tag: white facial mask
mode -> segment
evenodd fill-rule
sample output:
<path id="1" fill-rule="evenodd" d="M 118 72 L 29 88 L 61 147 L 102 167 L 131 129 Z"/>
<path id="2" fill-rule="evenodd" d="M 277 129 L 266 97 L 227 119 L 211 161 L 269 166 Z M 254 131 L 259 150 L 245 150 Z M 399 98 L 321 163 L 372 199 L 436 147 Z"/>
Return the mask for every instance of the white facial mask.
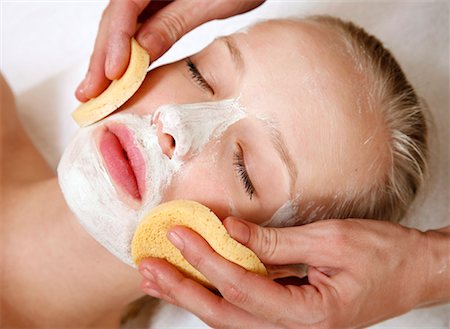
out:
<path id="1" fill-rule="evenodd" d="M 276 227 L 287 227 L 292 226 L 297 222 L 296 214 L 298 206 L 293 203 L 290 199 L 282 205 L 272 216 L 270 219 L 262 223 L 261 226 Z"/>
<path id="2" fill-rule="evenodd" d="M 156 125 L 152 125 L 151 116 L 140 116 L 132 114 L 116 114 L 94 125 L 80 129 L 65 151 L 58 166 L 58 174 L 59 182 L 67 203 L 89 234 L 114 255 L 127 264 L 134 266 L 131 259 L 131 241 L 138 224 L 142 217 L 163 200 L 165 188 L 170 184 L 172 178 L 182 167 L 184 162 L 201 152 L 207 143 L 223 134 L 229 126 L 245 117 L 245 113 L 237 100 L 223 100 L 225 101 L 178 105 L 168 105 L 160 107 L 157 111 L 159 115 L 158 119 L 162 124 L 164 133 L 172 135 L 176 146 L 171 160 L 161 150 L 156 132 Z M 114 184 L 103 162 L 103 158 L 93 137 L 93 131 L 110 122 L 115 122 L 125 125 L 133 134 L 136 146 L 143 155 L 146 169 L 145 193 L 142 197 L 142 205 L 137 211 L 121 200 Z"/>

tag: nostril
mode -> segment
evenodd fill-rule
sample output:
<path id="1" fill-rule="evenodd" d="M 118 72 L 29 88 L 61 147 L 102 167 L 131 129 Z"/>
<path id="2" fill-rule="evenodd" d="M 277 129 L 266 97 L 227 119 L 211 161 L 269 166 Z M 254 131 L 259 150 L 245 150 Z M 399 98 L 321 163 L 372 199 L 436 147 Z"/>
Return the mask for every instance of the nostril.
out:
<path id="1" fill-rule="evenodd" d="M 175 140 L 172 135 L 164 133 L 165 137 L 167 140 L 169 150 L 170 154 L 169 157 L 171 158 L 175 149 L 176 144 Z"/>
<path id="2" fill-rule="evenodd" d="M 162 128 L 160 124 L 159 124 L 157 128 L 157 135 L 159 144 L 161 149 L 163 153 L 171 159 L 173 155 L 175 148 L 175 140 L 172 135 L 162 132 Z"/>

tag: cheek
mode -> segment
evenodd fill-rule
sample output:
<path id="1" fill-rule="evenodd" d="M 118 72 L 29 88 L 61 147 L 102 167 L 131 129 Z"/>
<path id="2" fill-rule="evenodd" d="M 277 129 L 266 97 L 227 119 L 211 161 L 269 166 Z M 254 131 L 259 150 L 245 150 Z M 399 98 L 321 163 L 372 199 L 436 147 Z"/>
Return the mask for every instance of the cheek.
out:
<path id="1" fill-rule="evenodd" d="M 230 194 L 227 188 L 227 179 L 223 175 L 220 164 L 218 164 L 218 158 L 217 154 L 204 152 L 194 159 L 184 164 L 181 170 L 173 179 L 164 196 L 164 202 L 179 199 L 187 199 L 199 202 L 211 209 L 219 218 L 223 219 L 231 214 L 232 208 L 232 204 Z"/>

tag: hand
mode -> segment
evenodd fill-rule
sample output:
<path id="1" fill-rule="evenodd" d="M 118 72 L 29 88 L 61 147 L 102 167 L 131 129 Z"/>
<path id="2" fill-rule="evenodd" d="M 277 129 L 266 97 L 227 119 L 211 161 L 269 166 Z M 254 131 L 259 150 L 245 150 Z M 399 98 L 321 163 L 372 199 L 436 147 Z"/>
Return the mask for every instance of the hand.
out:
<path id="1" fill-rule="evenodd" d="M 190 263 L 206 276 L 218 289 L 223 297 L 217 295 L 191 280 L 186 278 L 172 266 L 163 260 L 153 259 L 144 260 L 138 267 L 145 278 L 142 285 L 145 292 L 191 311 L 211 326 L 231 328 L 245 326 L 251 328 L 283 327 L 287 328 L 334 327 L 355 327 L 366 326 L 401 314 L 421 304 L 435 300 L 448 300 L 448 253 L 449 241 L 448 234 L 432 231 L 424 233 L 392 223 L 368 220 L 327 220 L 299 227 L 276 229 L 262 227 L 228 217 L 224 223 L 231 235 L 254 251 L 264 263 L 278 265 L 303 263 L 309 265 L 308 274 L 309 284 L 300 286 L 288 285 L 284 286 L 267 278 L 246 271 L 242 268 L 227 261 L 214 252 L 202 238 L 192 231 L 183 227 L 175 227 L 169 233 L 168 237 Z"/>
<path id="2" fill-rule="evenodd" d="M 87 75 L 76 90 L 76 97 L 83 102 L 99 95 L 110 84 L 111 80 L 120 78 L 127 68 L 130 54 L 130 38 L 135 36 L 139 44 L 149 52 L 151 61 L 155 61 L 171 47 L 174 43 L 191 30 L 210 20 L 225 18 L 246 12 L 255 8 L 264 2 L 264 0 L 185 0 L 162 1 L 141 0 L 112 0 L 103 13 Z"/>

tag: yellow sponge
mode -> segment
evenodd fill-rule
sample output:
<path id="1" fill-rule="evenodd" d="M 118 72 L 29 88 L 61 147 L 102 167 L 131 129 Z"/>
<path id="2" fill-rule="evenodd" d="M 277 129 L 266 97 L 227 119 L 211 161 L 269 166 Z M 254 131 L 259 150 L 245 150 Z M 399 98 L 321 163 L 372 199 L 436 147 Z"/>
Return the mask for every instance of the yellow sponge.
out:
<path id="1" fill-rule="evenodd" d="M 239 265 L 250 271 L 263 275 L 268 275 L 264 266 L 253 251 L 231 238 L 222 223 L 210 209 L 195 201 L 181 200 L 176 200 L 162 204 L 155 208 L 142 220 L 135 233 L 132 243 L 132 256 L 133 260 L 137 265 L 143 259 L 147 257 L 152 257 L 165 259 L 171 263 L 187 276 L 194 279 L 204 285 L 211 288 L 213 287 L 207 279 L 197 270 L 185 260 L 178 249 L 176 249 L 166 237 L 167 232 L 171 227 L 179 225 L 188 227 L 200 234 L 210 245 L 216 252 L 226 259 Z"/>
<path id="2" fill-rule="evenodd" d="M 139 45 L 135 39 L 131 39 L 131 48 L 130 61 L 126 71 L 120 79 L 113 81 L 105 91 L 95 98 L 93 98 L 82 104 L 71 114 L 75 121 L 82 127 L 89 125 L 102 119 L 113 112 L 126 102 L 140 87 L 146 75 L 150 60 L 149 56 L 146 50 Z"/>

